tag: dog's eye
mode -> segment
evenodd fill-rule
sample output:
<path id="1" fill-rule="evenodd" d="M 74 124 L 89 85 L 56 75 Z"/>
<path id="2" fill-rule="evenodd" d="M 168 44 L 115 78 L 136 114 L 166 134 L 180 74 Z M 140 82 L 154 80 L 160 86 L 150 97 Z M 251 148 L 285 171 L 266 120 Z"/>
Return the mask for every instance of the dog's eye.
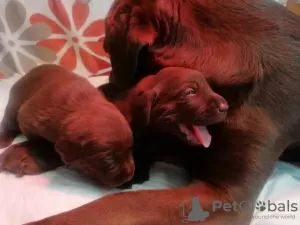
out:
<path id="1" fill-rule="evenodd" d="M 196 94 L 196 90 L 192 88 L 190 88 L 186 90 L 186 95 L 195 95 Z"/>

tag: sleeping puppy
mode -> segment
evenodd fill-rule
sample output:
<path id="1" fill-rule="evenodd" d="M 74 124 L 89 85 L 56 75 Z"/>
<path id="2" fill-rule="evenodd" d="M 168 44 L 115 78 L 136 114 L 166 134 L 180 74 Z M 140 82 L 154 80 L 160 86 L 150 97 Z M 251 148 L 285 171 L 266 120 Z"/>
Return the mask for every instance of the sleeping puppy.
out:
<path id="1" fill-rule="evenodd" d="M 99 181 L 104 185 L 111 187 L 118 186 L 132 178 L 134 170 L 134 165 L 132 157 L 132 132 L 126 120 L 116 107 L 105 99 L 105 97 L 84 78 L 78 76 L 56 65 L 42 65 L 30 71 L 23 77 L 12 87 L 8 103 L 3 120 L 1 123 L 1 134 L 3 143 L 2 147 L 6 147 L 10 143 L 6 140 L 12 140 L 17 134 L 22 133 L 30 140 L 37 140 L 42 139 L 54 143 L 56 150 L 65 164 L 74 166 L 93 179 Z M 2 157 L 2 167 L 6 168 L 9 163 L 10 154 L 4 153 L 7 157 Z M 15 154 L 12 150 L 11 154 Z"/>
<path id="2" fill-rule="evenodd" d="M 213 91 L 201 73 L 195 70 L 178 67 L 169 67 L 162 70 L 155 75 L 148 76 L 142 80 L 121 99 L 113 101 L 114 103 L 123 114 L 132 127 L 134 135 L 134 159 L 136 167 L 134 180 L 129 183 L 142 182 L 149 178 L 149 170 L 153 162 L 160 154 L 159 152 L 154 153 L 152 149 L 148 147 L 151 142 L 150 133 L 144 134 L 148 131 L 138 129 L 141 125 L 148 130 L 158 130 L 163 133 L 175 136 L 189 145 L 209 148 L 211 141 L 211 137 L 206 126 L 224 122 L 228 109 L 228 105 L 225 99 Z M 121 186 L 125 188 L 131 186 Z"/>

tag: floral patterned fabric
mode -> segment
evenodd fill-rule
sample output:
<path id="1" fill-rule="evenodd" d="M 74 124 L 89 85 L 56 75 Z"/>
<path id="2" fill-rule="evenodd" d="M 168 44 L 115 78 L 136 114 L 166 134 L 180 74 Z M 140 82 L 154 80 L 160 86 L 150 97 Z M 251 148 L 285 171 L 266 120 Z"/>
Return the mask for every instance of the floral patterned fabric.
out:
<path id="1" fill-rule="evenodd" d="M 17 75 L 22 76 L 32 68 L 38 65 L 46 63 L 52 63 L 60 65 L 85 77 L 93 79 L 94 78 L 108 75 L 111 69 L 109 58 L 103 49 L 104 29 L 104 18 L 113 0 L 0 0 L 0 80 Z"/>

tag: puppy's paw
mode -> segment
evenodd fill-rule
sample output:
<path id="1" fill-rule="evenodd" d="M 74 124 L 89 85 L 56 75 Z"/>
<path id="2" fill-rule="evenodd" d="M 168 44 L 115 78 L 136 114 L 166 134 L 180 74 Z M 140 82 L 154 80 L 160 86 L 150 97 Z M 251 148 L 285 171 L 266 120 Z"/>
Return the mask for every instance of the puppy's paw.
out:
<path id="1" fill-rule="evenodd" d="M 10 135 L 4 132 L 1 132 L 0 130 L 0 149 L 5 148 L 12 144 L 12 143 L 14 139 L 15 138 Z"/>
<path id="2" fill-rule="evenodd" d="M 55 169 L 63 164 L 59 155 L 55 150 L 53 144 L 45 140 L 31 140 L 12 145 L 5 150 L 0 156 L 0 170 L 10 171 L 18 176 L 29 175 L 35 175 L 39 174 Z"/>
<path id="3" fill-rule="evenodd" d="M 19 144 L 14 144 L 6 149 L 0 156 L 0 171 L 6 171 L 14 173 L 17 177 L 20 177 L 27 174 L 27 175 L 31 175 L 40 174 L 41 172 L 39 167 L 33 158 L 28 152 L 26 148 Z"/>

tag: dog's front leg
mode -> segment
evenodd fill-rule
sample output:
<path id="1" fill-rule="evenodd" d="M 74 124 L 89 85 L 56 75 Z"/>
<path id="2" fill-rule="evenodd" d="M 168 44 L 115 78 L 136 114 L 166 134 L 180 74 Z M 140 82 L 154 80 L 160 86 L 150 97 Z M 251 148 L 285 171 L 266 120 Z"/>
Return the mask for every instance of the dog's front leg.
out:
<path id="1" fill-rule="evenodd" d="M 252 214 L 252 209 L 245 204 L 243 206 L 243 211 L 237 211 L 232 210 L 228 212 L 228 204 L 234 204 L 232 199 L 227 194 L 224 190 L 218 190 L 214 187 L 205 183 L 200 182 L 188 187 L 175 189 L 127 192 L 107 196 L 70 211 L 63 213 L 38 221 L 26 224 L 29 225 L 86 225 L 181 225 L 185 223 L 207 225 L 248 225 Z M 226 208 L 218 206 L 227 204 Z M 190 210 L 193 204 L 193 211 Z"/>
<path id="2" fill-rule="evenodd" d="M 63 164 L 59 155 L 57 152 L 55 152 L 54 144 L 46 140 L 42 139 L 34 139 L 14 144 L 8 147 L 0 156 L 0 171 L 8 171 L 13 173 L 18 176 L 29 175 L 35 175 L 43 173 L 55 169 Z"/>

